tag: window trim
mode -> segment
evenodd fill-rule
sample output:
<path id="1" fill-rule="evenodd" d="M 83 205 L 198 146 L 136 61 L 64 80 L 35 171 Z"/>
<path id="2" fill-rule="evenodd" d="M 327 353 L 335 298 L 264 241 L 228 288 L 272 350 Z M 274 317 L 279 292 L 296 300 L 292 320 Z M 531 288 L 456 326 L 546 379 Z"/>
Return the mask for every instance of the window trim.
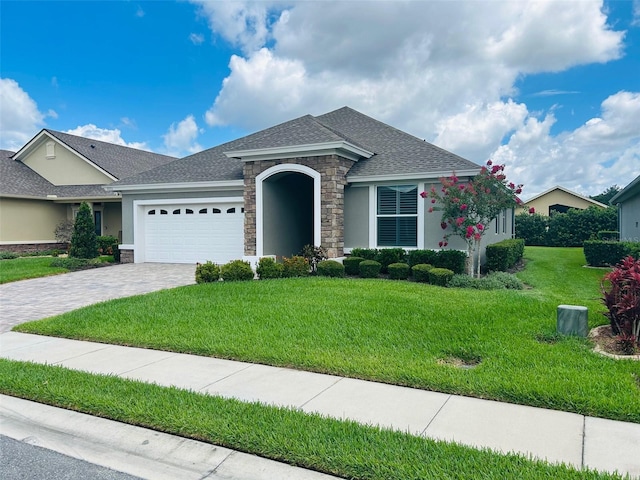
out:
<path id="1" fill-rule="evenodd" d="M 425 187 L 424 182 L 406 183 L 390 182 L 388 183 L 369 185 L 369 242 L 370 248 L 402 248 L 406 250 L 423 249 L 425 240 L 424 229 L 424 202 L 417 198 L 417 214 L 402 214 L 390 215 L 388 214 L 378 215 L 377 209 L 378 205 L 378 187 L 411 187 L 416 188 L 416 198 Z M 378 217 L 391 217 L 395 218 L 400 217 L 417 217 L 417 231 L 416 246 L 403 246 L 399 245 L 393 246 L 382 246 L 378 245 Z"/>

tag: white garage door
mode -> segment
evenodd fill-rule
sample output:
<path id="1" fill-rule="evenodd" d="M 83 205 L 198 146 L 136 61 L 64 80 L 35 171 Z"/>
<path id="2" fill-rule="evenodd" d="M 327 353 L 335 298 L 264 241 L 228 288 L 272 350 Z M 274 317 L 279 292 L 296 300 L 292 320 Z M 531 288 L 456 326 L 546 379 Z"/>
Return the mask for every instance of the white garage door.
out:
<path id="1" fill-rule="evenodd" d="M 241 203 L 231 203 L 219 204 L 186 204 L 145 206 L 144 211 L 144 228 L 145 262 L 180 263 L 192 263 L 210 261 L 220 264 L 237 259 L 242 259 L 244 251 L 244 215 Z"/>

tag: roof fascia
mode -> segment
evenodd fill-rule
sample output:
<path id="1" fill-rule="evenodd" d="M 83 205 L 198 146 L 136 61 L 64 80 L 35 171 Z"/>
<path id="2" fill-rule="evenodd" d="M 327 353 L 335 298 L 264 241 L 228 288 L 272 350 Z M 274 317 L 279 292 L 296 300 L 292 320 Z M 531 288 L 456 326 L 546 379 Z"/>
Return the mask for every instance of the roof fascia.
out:
<path id="1" fill-rule="evenodd" d="M 92 200 L 99 201 L 120 201 L 120 196 L 107 195 L 103 196 L 67 197 L 60 196 L 53 194 L 38 196 L 7 194 L 0 194 L 0 198 L 7 198 L 31 200 L 51 201 L 55 203 L 67 203 L 71 202 Z"/>
<path id="2" fill-rule="evenodd" d="M 244 180 L 230 180 L 228 181 L 194 182 L 168 183 L 147 184 L 127 185 L 106 185 L 102 187 L 107 191 L 114 192 L 137 193 L 154 193 L 170 191 L 174 192 L 195 191 L 222 190 L 234 190 L 239 188 L 244 189 Z"/>
<path id="3" fill-rule="evenodd" d="M 228 158 L 237 158 L 244 162 L 248 161 L 271 160 L 290 158 L 294 158 L 302 156 L 317 156 L 335 154 L 339 155 L 354 161 L 357 161 L 362 158 L 370 158 L 374 153 L 345 141 L 336 141 L 320 143 L 257 149 L 239 150 L 223 152 Z"/>
<path id="4" fill-rule="evenodd" d="M 437 179 L 451 176 L 452 170 L 447 171 L 427 172 L 400 174 L 356 176 L 347 176 L 347 183 L 368 183 L 413 180 L 413 181 L 424 180 Z M 477 169 L 456 171 L 455 174 L 462 177 L 471 177 L 476 175 L 479 173 L 481 166 Z"/>
<path id="5" fill-rule="evenodd" d="M 75 155 L 82 160 L 111 179 L 112 181 L 116 181 L 119 179 L 92 161 L 68 145 L 60 139 L 54 136 L 44 129 L 37 134 L 37 135 L 15 154 L 11 157 L 15 160 L 21 161 L 28 156 L 31 152 L 45 141 L 42 137 L 46 137 L 60 145 L 71 153 Z"/>
<path id="6" fill-rule="evenodd" d="M 640 175 L 633 180 L 624 188 L 614 196 L 611 200 L 611 204 L 618 204 L 626 199 L 627 197 L 633 193 L 634 188 L 640 184 Z"/>

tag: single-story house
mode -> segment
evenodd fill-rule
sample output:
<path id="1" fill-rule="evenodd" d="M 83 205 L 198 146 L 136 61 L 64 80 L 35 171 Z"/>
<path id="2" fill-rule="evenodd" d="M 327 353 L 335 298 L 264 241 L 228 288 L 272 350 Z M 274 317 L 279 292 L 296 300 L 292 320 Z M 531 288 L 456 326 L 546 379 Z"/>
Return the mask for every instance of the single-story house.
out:
<path id="1" fill-rule="evenodd" d="M 618 217 L 620 237 L 621 240 L 640 242 L 640 175 L 639 175 L 611 199 L 611 203 L 618 206 Z"/>
<path id="2" fill-rule="evenodd" d="M 0 250 L 26 251 L 31 250 L 41 250 L 59 247 L 54 233 L 57 226 L 67 220 L 73 220 L 81 202 L 86 201 L 92 207 L 97 235 L 121 236 L 121 200 L 118 193 L 104 191 L 103 186 L 175 160 L 176 158 L 51 130 L 43 129 L 17 152 L 0 151 Z"/>
<path id="3" fill-rule="evenodd" d="M 428 213 L 428 205 L 418 195 L 454 172 L 462 179 L 478 174 L 481 166 L 347 107 L 318 116 L 306 115 L 107 185 L 106 191 L 120 193 L 122 197 L 122 261 L 193 263 L 209 260 L 219 263 L 242 258 L 254 263 L 263 255 L 288 256 L 298 254 L 305 244 L 325 247 L 330 258 L 342 257 L 356 247 L 380 248 L 389 247 L 437 249 L 443 234 L 440 213 Z M 513 212 L 505 211 L 494 223 L 484 241 L 490 244 L 513 236 Z M 466 249 L 466 243 L 461 239 L 452 239 L 448 248 Z"/>
<path id="4" fill-rule="evenodd" d="M 521 213 L 533 207 L 535 212 L 546 216 L 550 216 L 554 213 L 565 213 L 571 208 L 584 210 L 592 206 L 600 208 L 607 208 L 607 205 L 569 190 L 560 186 L 556 186 L 548 190 L 523 202 L 523 207 L 517 209 L 517 213 Z"/>

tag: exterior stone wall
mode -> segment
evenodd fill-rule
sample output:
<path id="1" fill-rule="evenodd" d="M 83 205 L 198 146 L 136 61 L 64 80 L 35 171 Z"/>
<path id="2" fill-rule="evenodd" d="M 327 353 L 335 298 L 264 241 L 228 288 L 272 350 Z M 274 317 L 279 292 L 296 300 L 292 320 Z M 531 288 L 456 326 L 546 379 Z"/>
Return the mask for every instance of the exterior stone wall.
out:
<path id="1" fill-rule="evenodd" d="M 344 191 L 347 184 L 346 177 L 349 170 L 355 162 L 336 155 L 328 155 L 324 156 L 303 157 L 272 161 L 253 161 L 244 163 L 244 197 L 245 215 L 244 220 L 245 256 L 256 256 L 256 176 L 268 169 L 279 164 L 297 164 L 306 166 L 315 170 L 321 175 L 321 245 L 326 249 L 328 257 L 333 258 L 343 256 L 344 252 Z"/>
<path id="2" fill-rule="evenodd" d="M 69 245 L 65 243 L 35 243 L 33 244 L 4 244 L 0 245 L 0 251 L 3 251 L 17 253 L 26 253 L 39 252 L 53 250 L 58 250 L 61 252 L 67 252 Z"/>
<path id="3" fill-rule="evenodd" d="M 132 250 L 120 250 L 120 263 L 134 263 L 134 251 Z"/>

